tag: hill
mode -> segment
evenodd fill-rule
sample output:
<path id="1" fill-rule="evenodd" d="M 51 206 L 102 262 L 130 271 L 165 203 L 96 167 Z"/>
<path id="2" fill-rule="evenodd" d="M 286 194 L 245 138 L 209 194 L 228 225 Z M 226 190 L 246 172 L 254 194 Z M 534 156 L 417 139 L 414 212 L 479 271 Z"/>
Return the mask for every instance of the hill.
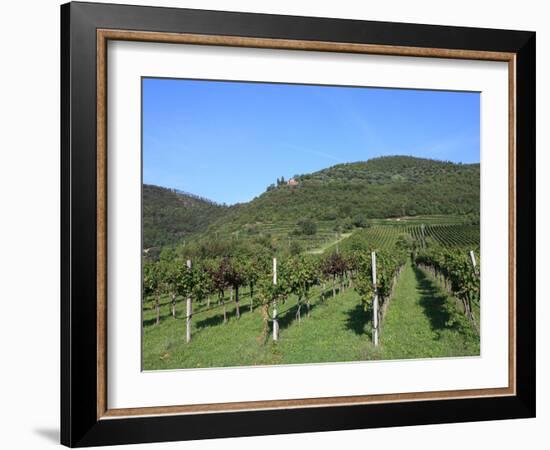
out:
<path id="1" fill-rule="evenodd" d="M 180 242 L 186 236 L 193 235 L 193 241 L 200 241 L 200 253 L 225 253 L 235 244 L 254 241 L 273 250 L 286 248 L 294 252 L 317 249 L 340 239 L 341 234 L 382 222 L 390 224 L 392 218 L 397 223 L 462 223 L 478 223 L 480 203 L 480 164 L 463 164 L 404 156 L 377 158 L 362 162 L 340 164 L 309 174 L 295 175 L 291 184 L 286 182 L 268 186 L 266 191 L 249 202 L 226 207 L 166 189 L 149 186 L 144 188 L 144 245 L 162 245 Z"/>
<path id="2" fill-rule="evenodd" d="M 160 247 L 165 245 L 176 244 L 192 234 L 205 231 L 210 223 L 218 219 L 226 213 L 228 207 L 194 195 L 158 186 L 143 184 L 143 248 Z"/>
<path id="3" fill-rule="evenodd" d="M 234 232 L 243 227 L 248 228 L 263 222 L 295 223 L 306 218 L 318 221 L 338 221 L 345 227 L 346 222 L 359 222 L 364 219 L 425 215 L 468 215 L 479 216 L 480 164 L 462 164 L 403 156 L 375 158 L 368 161 L 335 165 L 315 173 L 295 176 L 295 185 L 286 184 L 276 187 L 272 185 L 266 192 L 247 203 L 236 206 L 218 226 Z"/>

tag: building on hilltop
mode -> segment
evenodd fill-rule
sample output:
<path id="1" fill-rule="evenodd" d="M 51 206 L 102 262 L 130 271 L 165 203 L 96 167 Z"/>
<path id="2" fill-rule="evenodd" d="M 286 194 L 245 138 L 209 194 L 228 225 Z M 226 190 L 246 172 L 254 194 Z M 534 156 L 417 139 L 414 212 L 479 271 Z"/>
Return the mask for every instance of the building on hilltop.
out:
<path id="1" fill-rule="evenodd" d="M 287 181 L 287 185 L 294 186 L 298 185 L 298 181 L 296 179 L 292 178 L 291 178 Z"/>

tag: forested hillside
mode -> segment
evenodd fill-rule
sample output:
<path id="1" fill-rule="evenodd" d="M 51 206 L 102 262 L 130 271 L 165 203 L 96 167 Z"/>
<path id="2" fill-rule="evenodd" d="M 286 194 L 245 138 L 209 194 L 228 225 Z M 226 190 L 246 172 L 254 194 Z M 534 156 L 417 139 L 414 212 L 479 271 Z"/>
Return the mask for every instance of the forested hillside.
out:
<path id="1" fill-rule="evenodd" d="M 375 158 L 368 161 L 336 165 L 318 172 L 294 176 L 295 185 L 283 184 L 278 186 L 272 185 L 265 192 L 248 203 L 236 206 L 217 226 L 234 232 L 242 227 L 253 229 L 255 223 L 270 222 L 297 222 L 306 218 L 318 221 L 337 221 L 345 228 L 350 222 L 359 222 L 364 219 L 427 215 L 452 215 L 471 216 L 474 221 L 479 215 L 479 189 L 480 169 L 479 164 L 460 164 L 403 156 Z"/>
<path id="2" fill-rule="evenodd" d="M 207 226 L 215 220 L 221 217 L 228 209 L 227 207 L 202 198 L 174 190 L 152 185 L 143 185 L 143 248 L 159 247 L 180 242 L 188 236 L 194 233 L 206 230 Z"/>
<path id="3" fill-rule="evenodd" d="M 203 247 L 220 246 L 215 252 L 211 248 L 207 253 L 227 253 L 226 247 L 235 245 L 237 241 L 259 241 L 262 246 L 278 248 L 284 245 L 288 248 L 294 241 L 295 252 L 317 247 L 357 228 L 362 228 L 381 219 L 413 220 L 418 216 L 421 221 L 426 216 L 435 216 L 447 223 L 479 223 L 479 190 L 480 164 L 462 164 L 403 156 L 377 158 L 364 162 L 341 164 L 313 173 L 294 176 L 290 183 L 281 179 L 267 187 L 266 191 L 249 202 L 228 207 L 172 190 L 148 185 L 144 185 L 144 248 L 181 244 L 187 236 L 193 235 L 193 242 Z"/>

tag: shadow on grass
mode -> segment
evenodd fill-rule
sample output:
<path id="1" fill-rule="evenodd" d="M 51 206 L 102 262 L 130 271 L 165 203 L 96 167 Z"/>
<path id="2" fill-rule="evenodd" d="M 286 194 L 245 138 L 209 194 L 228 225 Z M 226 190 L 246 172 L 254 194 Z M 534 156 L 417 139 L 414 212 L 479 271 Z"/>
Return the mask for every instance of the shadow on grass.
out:
<path id="1" fill-rule="evenodd" d="M 156 317 L 154 300 L 148 299 L 142 306 L 143 314 L 147 314 L 152 313 L 154 317 L 143 320 L 143 327 L 147 327 L 156 325 Z M 205 298 L 198 301 L 193 301 L 193 309 L 200 309 L 193 314 L 196 316 L 209 309 L 217 306 L 217 297 L 211 296 L 211 305 L 209 308 Z M 172 302 L 165 299 L 160 301 L 160 322 L 172 318 L 172 313 L 171 308 Z M 240 311 L 241 315 L 245 312 L 249 312 L 250 304 L 250 293 L 245 291 L 240 293 L 239 298 Z M 185 320 L 186 308 L 186 298 L 181 297 L 177 297 L 176 302 L 176 319 L 181 319 Z M 225 297 L 226 306 L 228 309 L 227 313 L 228 319 L 231 315 L 230 307 L 235 309 L 232 315 L 236 315 L 235 303 L 230 301 L 229 296 Z M 220 305 L 221 322 L 223 323 L 223 311 Z M 256 301 L 254 301 L 253 308 L 257 307 Z"/>
<path id="2" fill-rule="evenodd" d="M 288 328 L 294 322 L 298 323 L 298 320 L 296 316 L 298 308 L 297 304 L 291 307 L 278 316 L 279 328 L 280 330 Z M 307 306 L 305 301 L 303 301 L 300 312 L 302 321 L 310 319 L 307 316 L 308 311 Z M 313 300 L 310 304 L 310 313 L 312 313 L 314 309 L 320 305 L 319 300 L 315 302 Z M 284 305 L 281 306 L 284 308 Z"/>
<path id="3" fill-rule="evenodd" d="M 365 311 L 364 305 L 358 303 L 355 307 L 347 312 L 346 327 L 353 332 L 358 335 L 365 335 L 369 336 L 372 334 L 370 333 L 372 318 L 372 312 Z"/>
<path id="4" fill-rule="evenodd" d="M 195 324 L 196 328 L 199 329 L 219 325 L 223 325 L 223 306 L 219 305 L 215 305 L 216 311 L 214 315 L 199 319 L 200 312 L 193 314 L 197 318 Z M 297 321 L 296 315 L 297 309 L 297 304 L 287 309 L 284 303 L 280 303 L 278 308 L 284 312 L 278 316 L 280 329 L 288 328 L 293 322 Z M 310 306 L 310 313 L 318 306 L 324 305 L 333 300 L 332 289 L 326 291 L 318 295 L 312 295 Z M 242 316 L 255 311 L 262 305 L 255 300 L 253 304 L 253 311 L 250 311 L 250 300 L 249 295 L 244 302 L 240 295 L 240 315 Z M 235 302 L 226 301 L 227 313 L 227 320 L 237 319 Z M 307 306 L 304 300 L 302 304 L 301 313 L 302 320 L 307 320 Z M 155 324 L 155 318 L 144 321 L 144 326 Z M 341 289 L 336 286 L 336 301 Z M 172 314 L 161 315 L 161 322 L 166 317 Z M 184 315 L 180 318 L 178 314 L 178 319 L 184 319 Z"/>
<path id="5" fill-rule="evenodd" d="M 450 330 L 460 328 L 458 323 L 453 320 L 449 311 L 450 306 L 448 297 L 436 285 L 434 281 L 430 280 L 424 272 L 417 267 L 413 267 L 418 284 L 418 290 L 421 296 L 419 303 L 422 307 L 426 316 L 429 318 L 431 326 L 434 331 Z"/>
<path id="6" fill-rule="evenodd" d="M 223 317 L 223 305 L 216 305 L 211 308 L 217 308 L 214 316 L 200 318 L 201 312 L 195 313 L 194 316 L 197 317 L 196 326 L 197 329 L 223 324 L 224 320 Z M 252 312 L 255 312 L 259 304 L 255 301 L 253 305 L 253 311 L 250 311 L 250 301 L 248 298 L 244 303 L 241 298 L 239 302 L 240 314 L 241 317 Z M 237 319 L 236 306 L 234 301 L 230 303 L 226 301 L 226 306 L 227 310 L 226 314 L 228 322 L 233 319 Z"/>
<path id="7" fill-rule="evenodd" d="M 310 307 L 309 312 L 312 313 L 316 307 L 327 306 L 333 301 L 338 301 L 341 290 L 338 285 L 335 290 L 337 296 L 333 296 L 332 287 L 328 287 L 326 291 L 312 295 L 310 298 Z M 279 314 L 279 328 L 282 329 L 288 328 L 291 324 L 298 321 L 296 316 L 298 307 L 297 303 L 288 309 L 285 309 L 284 303 L 280 305 L 280 309 L 284 311 L 283 314 Z M 307 305 L 305 301 L 302 301 L 301 314 L 301 321 L 308 320 L 307 314 L 308 314 Z"/>
<path id="8" fill-rule="evenodd" d="M 160 324 L 166 320 L 174 320 L 185 319 L 185 314 L 186 306 L 184 302 L 181 302 L 184 304 L 176 304 L 176 318 L 173 317 L 171 307 L 171 303 L 161 304 L 160 315 L 159 314 Z M 156 326 L 156 313 L 154 309 L 147 308 L 143 310 L 143 314 L 152 314 L 152 317 L 142 320 L 143 327 Z"/>
<path id="9" fill-rule="evenodd" d="M 156 316 L 155 314 L 152 318 L 146 319 L 143 320 L 143 327 L 155 326 L 156 324 Z M 171 311 L 166 312 L 162 312 L 162 309 L 161 312 L 159 316 L 160 320 L 160 324 L 161 323 L 169 318 L 173 320 L 172 314 Z"/>
<path id="10" fill-rule="evenodd" d="M 223 312 L 217 314 L 197 321 L 195 326 L 197 330 L 201 330 L 200 329 L 218 325 L 223 324 Z M 229 310 L 227 313 L 227 317 L 229 320 Z"/>
<path id="11" fill-rule="evenodd" d="M 329 299 L 336 298 L 341 292 L 341 287 L 339 284 L 336 285 L 333 293 L 332 285 L 328 284 L 327 284 L 324 291 L 320 293 L 319 297 L 324 301 Z M 342 292 L 343 294 L 345 291 Z"/>
<path id="12" fill-rule="evenodd" d="M 161 323 L 167 320 L 185 320 L 186 308 L 185 304 L 181 305 L 176 305 L 176 318 L 173 317 L 171 307 L 167 306 L 161 307 L 159 318 Z M 148 327 L 156 325 L 156 313 L 154 309 L 151 310 L 147 309 L 144 313 L 153 314 L 152 317 L 143 320 L 143 327 Z M 166 305 L 171 305 L 170 303 Z M 192 306 L 195 308 L 196 306 Z"/>

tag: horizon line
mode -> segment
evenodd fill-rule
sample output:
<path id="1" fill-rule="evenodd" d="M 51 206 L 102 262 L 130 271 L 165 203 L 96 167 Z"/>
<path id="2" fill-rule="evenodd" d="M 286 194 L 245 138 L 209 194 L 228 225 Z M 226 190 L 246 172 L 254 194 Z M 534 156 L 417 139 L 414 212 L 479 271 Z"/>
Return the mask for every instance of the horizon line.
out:
<path id="1" fill-rule="evenodd" d="M 317 171 L 309 173 L 296 174 L 288 178 L 288 180 L 303 176 L 321 172 L 325 170 L 344 165 L 353 164 L 367 163 L 370 161 L 382 159 L 395 158 L 400 157 L 432 161 L 441 163 L 467 166 L 476 165 L 480 165 L 480 162 L 456 162 L 449 160 L 439 159 L 435 158 L 419 157 L 413 155 L 399 154 L 395 154 L 393 155 L 383 155 L 370 158 L 366 160 L 359 160 L 339 163 L 331 165 Z M 203 195 L 193 193 L 184 189 L 163 185 L 147 183 L 142 180 L 142 186 L 152 186 L 172 191 L 181 195 L 186 195 L 212 204 L 212 205 L 229 208 L 233 206 L 245 204 L 250 202 L 259 196 L 266 192 L 266 190 L 256 195 L 247 201 L 237 202 L 229 204 L 225 202 L 219 202 Z M 273 184 L 275 183 L 269 183 L 266 188 Z"/>

